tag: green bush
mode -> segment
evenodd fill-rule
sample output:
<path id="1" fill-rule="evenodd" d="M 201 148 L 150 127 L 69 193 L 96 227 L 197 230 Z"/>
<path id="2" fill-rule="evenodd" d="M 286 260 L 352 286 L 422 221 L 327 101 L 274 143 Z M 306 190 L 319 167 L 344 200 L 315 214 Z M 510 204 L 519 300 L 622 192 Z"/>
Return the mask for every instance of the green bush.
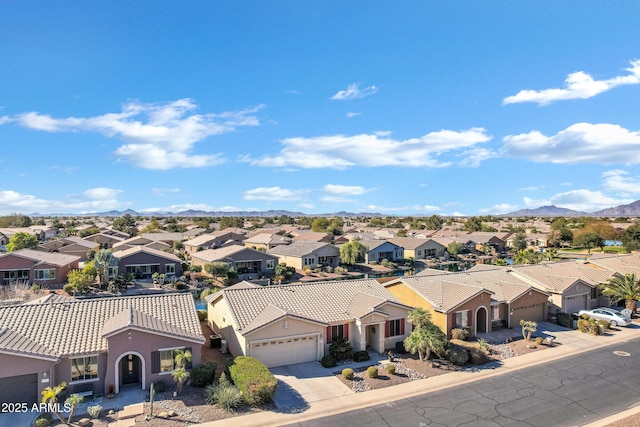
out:
<path id="1" fill-rule="evenodd" d="M 217 365 L 216 361 L 210 361 L 193 369 L 191 376 L 191 380 L 192 384 L 196 387 L 204 387 L 208 385 L 213 383 L 215 377 L 215 373 Z"/>
<path id="2" fill-rule="evenodd" d="M 205 390 L 205 401 L 209 404 L 218 404 L 219 407 L 228 412 L 235 412 L 235 409 L 241 405 L 243 401 L 243 396 L 239 389 L 235 385 L 228 383 L 219 383 L 215 385 L 209 385 Z"/>
<path id="3" fill-rule="evenodd" d="M 207 310 L 202 309 L 198 309 L 197 312 L 198 317 L 200 322 L 206 321 L 208 316 L 208 314 Z"/>
<path id="4" fill-rule="evenodd" d="M 34 423 L 35 427 L 46 427 L 50 426 L 53 422 L 53 416 L 49 413 L 43 413 L 37 417 Z"/>
<path id="5" fill-rule="evenodd" d="M 572 328 L 572 325 L 573 315 L 569 313 L 557 313 L 557 323 L 561 326 L 563 326 L 567 328 Z"/>
<path id="6" fill-rule="evenodd" d="M 330 355 L 326 355 L 324 356 L 323 356 L 320 362 L 323 367 L 327 368 L 331 368 L 336 366 L 336 360 Z"/>
<path id="7" fill-rule="evenodd" d="M 541 345 L 543 344 L 544 338 L 542 337 L 536 337 L 535 341 L 536 345 L 540 346 Z"/>
<path id="8" fill-rule="evenodd" d="M 366 351 L 361 351 L 354 353 L 354 354 L 353 358 L 354 362 L 361 362 L 370 360 L 370 356 L 368 352 Z"/>
<path id="9" fill-rule="evenodd" d="M 154 389 L 156 393 L 162 393 L 166 391 L 166 384 L 162 381 L 157 381 L 153 383 L 154 385 Z"/>
<path id="10" fill-rule="evenodd" d="M 342 377 L 347 380 L 353 380 L 354 377 L 354 373 L 353 369 L 349 368 L 346 368 L 342 370 Z"/>
<path id="11" fill-rule="evenodd" d="M 378 370 L 377 366 L 371 366 L 367 368 L 367 376 L 370 378 L 377 378 L 378 376 Z"/>
<path id="12" fill-rule="evenodd" d="M 268 402 L 272 397 L 276 390 L 277 384 L 277 380 L 265 365 L 256 358 L 244 356 L 238 356 L 233 359 L 233 363 L 229 368 L 230 378 L 240 391 L 245 402 L 252 406 Z"/>
<path id="13" fill-rule="evenodd" d="M 67 285 L 66 283 L 63 287 L 64 292 L 71 295 L 74 293 L 75 289 L 74 285 L 73 285 L 69 283 Z"/>
<path id="14" fill-rule="evenodd" d="M 464 328 L 453 328 L 451 332 L 452 339 L 467 341 L 469 339 L 470 333 L 468 329 Z"/>
<path id="15" fill-rule="evenodd" d="M 336 361 L 340 361 L 353 358 L 354 354 L 354 351 L 351 343 L 343 338 L 339 338 L 331 343 L 329 349 L 329 353 Z"/>
<path id="16" fill-rule="evenodd" d="M 396 371 L 396 367 L 394 364 L 390 363 L 386 365 L 386 370 L 389 375 L 395 375 Z"/>

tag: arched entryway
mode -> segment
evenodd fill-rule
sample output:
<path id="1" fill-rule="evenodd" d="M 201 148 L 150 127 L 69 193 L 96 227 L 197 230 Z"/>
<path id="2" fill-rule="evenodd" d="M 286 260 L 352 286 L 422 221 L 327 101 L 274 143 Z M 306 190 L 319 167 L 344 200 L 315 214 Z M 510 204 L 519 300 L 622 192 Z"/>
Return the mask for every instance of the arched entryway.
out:
<path id="1" fill-rule="evenodd" d="M 475 324 L 476 328 L 476 333 L 484 333 L 488 332 L 488 314 L 487 310 L 483 305 L 476 310 L 476 320 Z"/>
<path id="2" fill-rule="evenodd" d="M 129 352 L 122 355 L 116 360 L 115 367 L 115 384 L 116 388 L 115 392 L 119 393 L 122 387 L 136 387 L 137 386 L 144 390 L 145 388 L 145 361 L 141 354 L 134 352 Z"/>

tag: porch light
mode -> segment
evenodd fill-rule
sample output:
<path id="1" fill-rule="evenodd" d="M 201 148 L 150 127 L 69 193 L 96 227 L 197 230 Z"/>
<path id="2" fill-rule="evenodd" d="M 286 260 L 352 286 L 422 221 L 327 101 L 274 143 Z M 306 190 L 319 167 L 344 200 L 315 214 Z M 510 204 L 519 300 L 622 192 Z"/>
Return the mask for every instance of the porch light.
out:
<path id="1" fill-rule="evenodd" d="M 42 378 L 47 378 L 48 373 L 46 372 L 48 371 L 44 371 L 42 375 L 44 377 Z"/>

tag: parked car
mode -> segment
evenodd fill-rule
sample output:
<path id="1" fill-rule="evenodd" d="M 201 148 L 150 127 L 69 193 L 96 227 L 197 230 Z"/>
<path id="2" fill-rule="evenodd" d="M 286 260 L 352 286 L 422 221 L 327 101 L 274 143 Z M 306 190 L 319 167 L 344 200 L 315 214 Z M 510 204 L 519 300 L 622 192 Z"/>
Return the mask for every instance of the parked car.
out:
<path id="1" fill-rule="evenodd" d="M 578 315 L 586 314 L 595 319 L 600 320 L 600 319 L 604 320 L 609 321 L 611 326 L 627 326 L 631 323 L 631 319 L 620 311 L 610 308 L 599 308 L 591 310 L 581 310 Z"/>

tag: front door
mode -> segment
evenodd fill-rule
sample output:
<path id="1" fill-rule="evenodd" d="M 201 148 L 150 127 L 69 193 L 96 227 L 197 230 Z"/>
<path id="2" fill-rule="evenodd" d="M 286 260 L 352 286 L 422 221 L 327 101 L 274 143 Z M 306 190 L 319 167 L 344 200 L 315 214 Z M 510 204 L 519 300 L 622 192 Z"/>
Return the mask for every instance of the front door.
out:
<path id="1" fill-rule="evenodd" d="M 122 384 L 124 385 L 140 383 L 140 361 L 138 356 L 131 354 L 121 359 L 121 364 Z"/>

